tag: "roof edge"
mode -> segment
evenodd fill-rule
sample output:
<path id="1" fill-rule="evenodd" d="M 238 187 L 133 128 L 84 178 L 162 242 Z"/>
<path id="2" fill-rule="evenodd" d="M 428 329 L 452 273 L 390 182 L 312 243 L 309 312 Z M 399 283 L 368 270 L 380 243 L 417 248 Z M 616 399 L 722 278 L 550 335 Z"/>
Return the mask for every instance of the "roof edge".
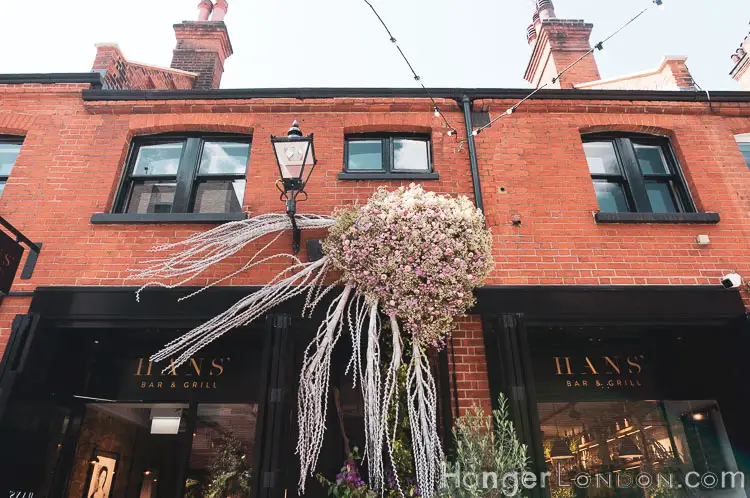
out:
<path id="1" fill-rule="evenodd" d="M 82 98 L 86 101 L 138 101 L 161 100 L 245 100 L 275 98 L 288 98 L 302 100 L 341 98 L 430 98 L 423 89 L 416 88 L 262 88 L 256 89 L 157 90 L 104 90 L 98 89 L 84 90 Z M 709 97 L 702 91 L 654 90 L 545 89 L 536 93 L 531 99 L 550 100 L 593 100 L 709 102 Z M 429 88 L 429 94 L 436 98 L 459 100 L 465 95 L 474 100 L 478 99 L 519 100 L 527 97 L 532 90 L 526 89 L 484 88 Z M 750 91 L 711 91 L 710 100 L 714 102 L 750 102 Z"/>
<path id="2" fill-rule="evenodd" d="M 97 89 L 102 88 L 101 74 L 95 72 L 87 72 L 83 73 L 26 73 L 0 74 L 0 84 L 63 84 L 86 83 L 90 84 L 92 88 Z"/>

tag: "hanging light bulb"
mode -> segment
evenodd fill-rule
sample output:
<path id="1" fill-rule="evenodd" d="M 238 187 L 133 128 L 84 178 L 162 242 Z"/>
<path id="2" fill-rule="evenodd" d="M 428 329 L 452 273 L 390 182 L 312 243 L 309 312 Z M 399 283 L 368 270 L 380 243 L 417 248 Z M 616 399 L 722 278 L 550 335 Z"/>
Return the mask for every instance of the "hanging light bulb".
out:
<path id="1" fill-rule="evenodd" d="M 472 131 L 472 136 L 476 136 L 480 133 L 480 129 L 476 129 Z"/>
<path id="2" fill-rule="evenodd" d="M 448 137 L 449 136 L 452 136 L 456 134 L 456 130 L 452 129 L 447 132 Z"/>
<path id="3" fill-rule="evenodd" d="M 565 440 L 561 438 L 557 438 L 554 442 L 551 449 L 550 454 L 550 459 L 555 460 L 565 460 L 574 458 L 573 454 Z"/>
<path id="4" fill-rule="evenodd" d="M 623 441 L 620 447 L 619 458 L 640 458 L 644 455 L 637 446 L 634 437 L 630 436 L 622 439 Z"/>
<path id="5" fill-rule="evenodd" d="M 436 105 L 434 108 L 434 113 L 435 117 L 440 117 L 441 114 L 439 109 Z"/>

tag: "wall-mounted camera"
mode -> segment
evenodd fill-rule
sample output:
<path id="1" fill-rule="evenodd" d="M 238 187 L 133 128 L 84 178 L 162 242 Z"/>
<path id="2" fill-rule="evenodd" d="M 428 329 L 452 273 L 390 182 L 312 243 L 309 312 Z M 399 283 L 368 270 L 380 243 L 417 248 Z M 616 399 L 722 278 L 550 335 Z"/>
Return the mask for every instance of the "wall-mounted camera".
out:
<path id="1" fill-rule="evenodd" d="M 731 273 L 722 277 L 721 283 L 724 288 L 739 288 L 742 284 L 742 278 L 739 274 L 735 273 Z"/>

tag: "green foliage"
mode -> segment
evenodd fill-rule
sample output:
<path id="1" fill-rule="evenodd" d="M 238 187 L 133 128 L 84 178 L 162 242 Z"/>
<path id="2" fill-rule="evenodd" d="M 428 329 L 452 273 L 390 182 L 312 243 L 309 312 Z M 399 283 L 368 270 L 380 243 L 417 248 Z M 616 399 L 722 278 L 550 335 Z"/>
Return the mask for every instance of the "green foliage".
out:
<path id="1" fill-rule="evenodd" d="M 458 418 L 453 429 L 453 435 L 456 445 L 456 452 L 454 461 L 446 464 L 447 473 L 457 473 L 463 478 L 459 479 L 447 478 L 443 490 L 443 495 L 456 498 L 497 497 L 503 496 L 502 488 L 503 476 L 509 473 L 515 474 L 520 483 L 522 473 L 527 470 L 529 461 L 527 447 L 519 442 L 513 423 L 509 418 L 507 401 L 503 394 L 499 395 L 499 408 L 492 411 L 492 417 L 486 416 L 480 408 L 474 408 L 473 412 Z M 484 473 L 494 473 L 497 477 L 497 486 L 493 486 L 493 480 L 488 478 L 489 490 L 484 487 Z M 470 473 L 471 478 L 462 479 Z"/>
<path id="2" fill-rule="evenodd" d="M 249 497 L 251 493 L 251 470 L 241 441 L 233 436 L 226 436 L 218 444 L 210 465 L 208 484 L 203 488 L 202 498 L 224 498 L 228 496 L 236 496 Z"/>

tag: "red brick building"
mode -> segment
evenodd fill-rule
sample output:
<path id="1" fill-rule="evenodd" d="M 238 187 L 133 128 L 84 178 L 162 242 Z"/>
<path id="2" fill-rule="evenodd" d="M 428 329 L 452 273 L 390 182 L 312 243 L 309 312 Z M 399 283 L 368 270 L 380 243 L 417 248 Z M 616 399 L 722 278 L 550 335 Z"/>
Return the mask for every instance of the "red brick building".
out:
<path id="1" fill-rule="evenodd" d="M 750 132 L 750 93 L 696 91 L 683 57 L 669 58 L 652 71 L 602 81 L 592 56 L 476 137 L 470 132 L 525 98 L 528 89 L 432 89 L 438 106 L 458 133 L 451 136 L 423 91 L 415 89 L 219 89 L 224 61 L 233 51 L 223 19 L 228 3 L 202 1 L 199 20 L 176 25 L 177 43 L 171 69 L 130 62 L 115 45 L 99 46 L 92 74 L 0 75 L 0 215 L 42 248 L 29 279 L 18 276 L 0 305 L 0 416 L 1 460 L 0 492 L 32 492 L 40 496 L 90 495 L 104 466 L 117 473 L 104 481 L 116 496 L 182 496 L 186 479 L 204 479 L 214 450 L 230 432 L 241 441 L 251 463 L 257 496 L 282 496 L 296 487 L 293 448 L 294 375 L 299 354 L 317 325 L 290 308 L 215 342 L 201 360 L 176 375 L 176 390 L 141 360 L 164 343 L 223 310 L 284 267 L 273 263 L 237 276 L 187 302 L 177 303 L 184 289 L 146 291 L 137 305 L 128 271 L 150 258 L 149 248 L 225 222 L 283 209 L 274 185 L 279 175 L 268 135 L 281 135 L 296 119 L 305 133 L 314 132 L 318 164 L 306 189 L 310 199 L 298 206 L 300 213 L 331 213 L 335 208 L 365 201 L 377 186 L 421 183 L 426 189 L 475 199 L 493 233 L 495 269 L 479 291 L 477 309 L 461 321 L 446 352 L 436 355 L 443 427 L 473 405 L 489 408 L 501 391 L 509 397 L 516 425 L 537 470 L 562 464 L 565 471 L 609 472 L 679 463 L 679 473 L 749 470 L 750 437 L 744 412 L 748 390 L 742 367 L 748 340 L 746 285 L 725 290 L 721 283 L 726 274 L 750 275 L 750 174 L 742 143 Z M 551 2 L 543 0 L 528 31 L 532 54 L 525 77 L 536 87 L 590 49 L 590 23 L 557 19 Z M 359 423 L 357 394 L 336 370 L 342 424 L 353 438 Z M 202 286 L 237 269 L 265 242 L 258 243 L 189 283 Z M 337 471 L 343 456 L 334 413 L 320 468 Z M 178 413 L 179 433 L 154 442 L 154 422 L 165 409 Z M 624 455 L 620 440 L 635 441 L 638 455 Z M 280 252 L 291 249 L 291 233 L 273 247 Z M 553 454 L 558 441 L 568 442 L 568 455 Z M 324 237 L 324 232 L 303 233 L 304 241 Z"/>

